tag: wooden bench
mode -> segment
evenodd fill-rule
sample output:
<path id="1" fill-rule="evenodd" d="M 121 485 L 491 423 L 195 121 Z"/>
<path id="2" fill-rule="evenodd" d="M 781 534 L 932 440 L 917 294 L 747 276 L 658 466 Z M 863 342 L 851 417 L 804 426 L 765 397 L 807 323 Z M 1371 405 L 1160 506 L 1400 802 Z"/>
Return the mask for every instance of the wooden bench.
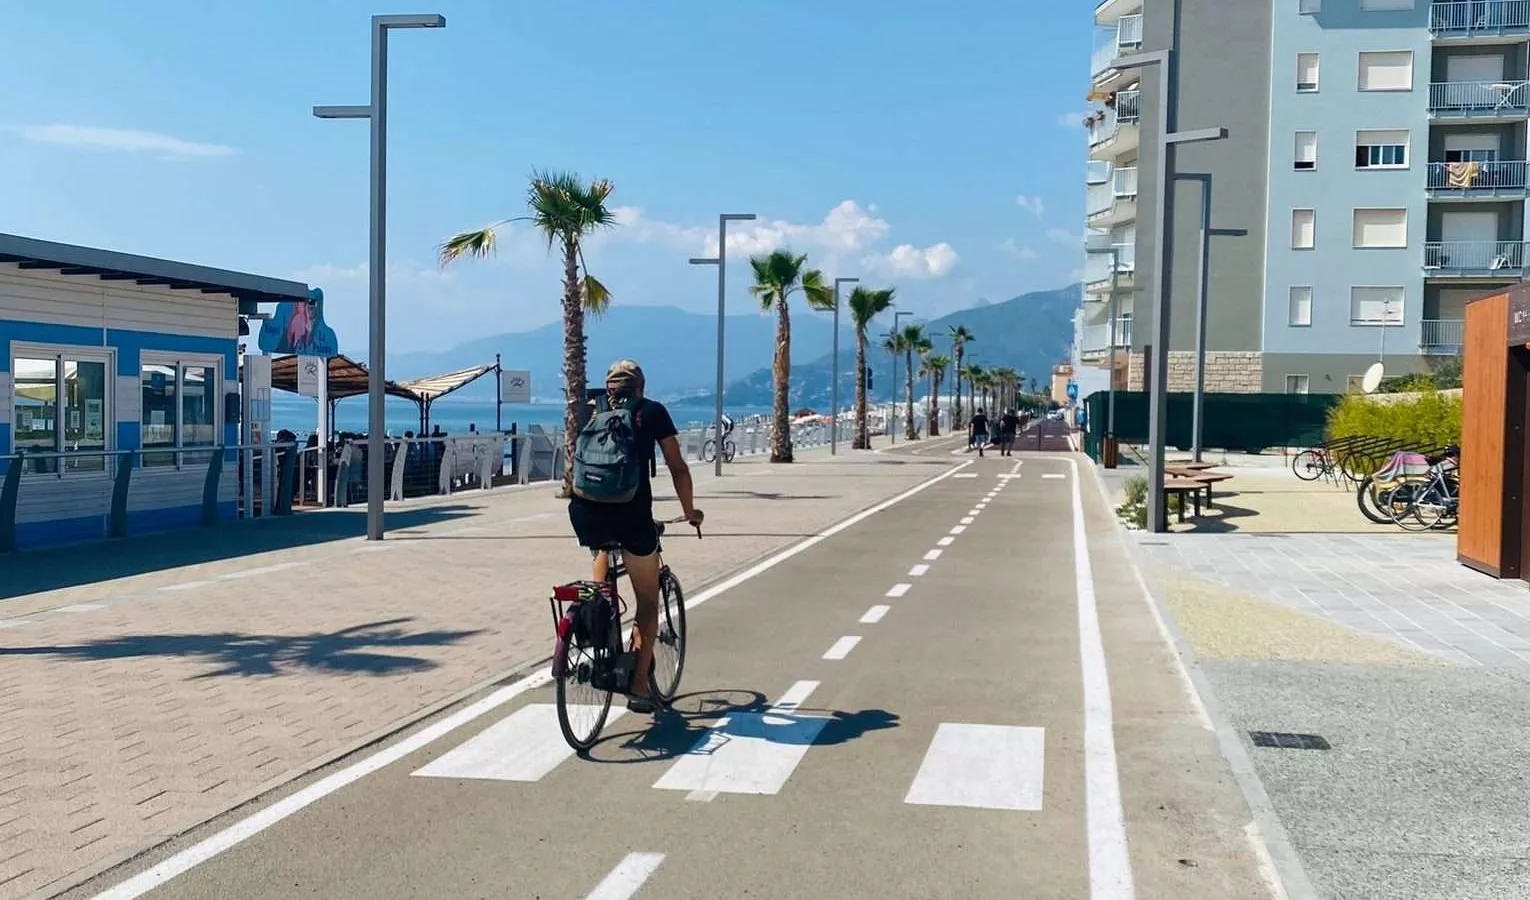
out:
<path id="1" fill-rule="evenodd" d="M 1201 504 L 1200 493 L 1208 487 L 1201 481 L 1182 477 L 1168 476 L 1164 480 L 1161 488 L 1163 492 L 1165 501 L 1165 517 L 1167 517 L 1167 502 L 1169 498 L 1175 496 L 1179 497 L 1178 521 L 1182 524 L 1185 520 L 1185 497 L 1189 497 L 1194 506 L 1195 515 L 1199 517 Z"/>
<path id="2" fill-rule="evenodd" d="M 1208 508 L 1213 507 L 1212 486 L 1219 483 L 1234 478 L 1229 474 L 1214 473 L 1207 471 L 1203 468 L 1192 468 L 1192 466 L 1203 466 L 1207 464 L 1187 464 L 1189 465 L 1171 466 L 1165 468 L 1166 476 L 1197 481 L 1204 486 L 1206 503 Z"/>

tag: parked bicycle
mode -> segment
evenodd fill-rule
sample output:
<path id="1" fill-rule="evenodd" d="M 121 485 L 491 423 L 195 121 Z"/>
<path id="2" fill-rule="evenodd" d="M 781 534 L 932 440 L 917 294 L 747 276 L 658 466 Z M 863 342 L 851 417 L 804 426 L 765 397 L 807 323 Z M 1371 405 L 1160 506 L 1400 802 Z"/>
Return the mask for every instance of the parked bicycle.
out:
<path id="1" fill-rule="evenodd" d="M 625 693 L 631 683 L 636 654 L 629 640 L 623 649 L 621 624 L 627 608 L 618 591 L 618 579 L 625 574 L 620 545 L 615 543 L 596 548 L 609 555 L 605 581 L 584 580 L 554 587 L 550 604 L 557 632 L 552 667 L 557 715 L 562 736 L 577 751 L 586 751 L 596 743 L 606 721 L 613 693 Z M 650 692 L 661 708 L 667 708 L 676 695 L 685 663 L 686 627 L 683 592 L 679 580 L 660 558 L 660 603 L 658 631 L 654 647 L 654 664 L 649 674 Z M 687 521 L 684 517 L 655 523 L 662 540 L 666 525 Z"/>
<path id="2" fill-rule="evenodd" d="M 1357 504 L 1367 519 L 1378 524 L 1395 524 L 1407 530 L 1423 530 L 1452 527 L 1456 521 L 1459 496 L 1458 474 L 1459 447 L 1451 446 L 1436 451 L 1395 453 L 1387 464 L 1362 480 L 1357 491 Z"/>

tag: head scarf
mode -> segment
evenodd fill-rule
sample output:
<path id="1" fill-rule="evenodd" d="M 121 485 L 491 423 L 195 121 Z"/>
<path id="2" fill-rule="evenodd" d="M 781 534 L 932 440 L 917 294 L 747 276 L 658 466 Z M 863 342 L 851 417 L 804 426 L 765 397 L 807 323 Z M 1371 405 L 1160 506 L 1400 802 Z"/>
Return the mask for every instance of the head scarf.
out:
<path id="1" fill-rule="evenodd" d="M 644 393 L 645 377 L 642 369 L 634 360 L 622 359 L 612 364 L 606 373 L 606 390 L 612 401 L 641 399 Z"/>

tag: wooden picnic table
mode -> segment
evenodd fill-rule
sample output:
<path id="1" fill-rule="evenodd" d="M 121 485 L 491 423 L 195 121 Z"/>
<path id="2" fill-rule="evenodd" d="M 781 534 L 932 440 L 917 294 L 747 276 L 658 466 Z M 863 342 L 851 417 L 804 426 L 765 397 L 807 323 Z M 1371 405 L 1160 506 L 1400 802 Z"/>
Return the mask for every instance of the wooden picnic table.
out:
<path id="1" fill-rule="evenodd" d="M 1192 480 L 1203 485 L 1206 495 L 1206 503 L 1209 508 L 1213 505 L 1212 485 L 1234 478 L 1229 474 L 1215 473 L 1195 468 L 1190 465 L 1170 466 L 1165 468 L 1166 475 L 1178 478 Z"/>
<path id="2" fill-rule="evenodd" d="M 1178 521 L 1182 524 L 1185 520 L 1185 497 L 1189 496 L 1193 504 L 1196 516 L 1200 515 L 1200 492 L 1206 489 L 1206 484 L 1199 480 L 1180 477 L 1166 477 L 1162 486 L 1166 501 L 1171 496 L 1178 495 L 1180 499 L 1178 514 Z M 1167 514 L 1167 501 L 1164 509 Z"/>
<path id="3" fill-rule="evenodd" d="M 1178 468 L 1197 471 L 1208 470 L 1217 467 L 1217 463 L 1203 462 L 1190 462 L 1174 464 L 1173 468 Z"/>

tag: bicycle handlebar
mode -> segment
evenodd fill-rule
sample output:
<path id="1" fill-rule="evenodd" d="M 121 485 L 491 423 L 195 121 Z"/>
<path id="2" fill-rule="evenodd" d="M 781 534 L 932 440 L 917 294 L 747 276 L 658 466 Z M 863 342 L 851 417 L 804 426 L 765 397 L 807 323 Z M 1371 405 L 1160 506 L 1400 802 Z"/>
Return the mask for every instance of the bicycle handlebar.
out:
<path id="1" fill-rule="evenodd" d="M 670 519 L 660 520 L 660 524 L 680 524 L 689 522 L 688 518 L 684 515 Z M 698 539 L 702 538 L 701 526 L 699 523 L 694 526 Z"/>

